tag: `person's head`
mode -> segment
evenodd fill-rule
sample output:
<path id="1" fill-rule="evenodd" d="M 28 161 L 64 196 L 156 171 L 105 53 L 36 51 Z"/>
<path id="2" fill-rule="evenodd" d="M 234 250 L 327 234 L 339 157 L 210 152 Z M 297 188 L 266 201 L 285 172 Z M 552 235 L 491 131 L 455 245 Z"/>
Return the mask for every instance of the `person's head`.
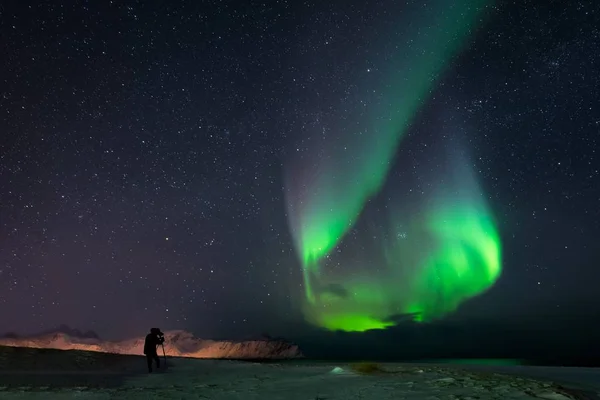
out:
<path id="1" fill-rule="evenodd" d="M 157 335 L 161 335 L 162 333 L 159 328 L 151 328 L 150 333 L 153 334 Z"/>

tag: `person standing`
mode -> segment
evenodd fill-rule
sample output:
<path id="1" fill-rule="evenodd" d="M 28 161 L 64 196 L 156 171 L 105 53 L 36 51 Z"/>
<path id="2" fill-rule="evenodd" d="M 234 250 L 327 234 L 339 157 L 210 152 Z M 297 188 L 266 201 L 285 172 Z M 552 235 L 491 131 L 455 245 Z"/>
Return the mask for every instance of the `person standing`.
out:
<path id="1" fill-rule="evenodd" d="M 146 356 L 148 369 L 149 373 L 152 373 L 152 361 L 154 360 L 156 363 L 156 368 L 159 369 L 160 367 L 160 359 L 157 352 L 157 347 L 165 342 L 164 335 L 159 328 L 151 328 L 150 333 L 146 336 L 144 346 L 144 353 Z"/>

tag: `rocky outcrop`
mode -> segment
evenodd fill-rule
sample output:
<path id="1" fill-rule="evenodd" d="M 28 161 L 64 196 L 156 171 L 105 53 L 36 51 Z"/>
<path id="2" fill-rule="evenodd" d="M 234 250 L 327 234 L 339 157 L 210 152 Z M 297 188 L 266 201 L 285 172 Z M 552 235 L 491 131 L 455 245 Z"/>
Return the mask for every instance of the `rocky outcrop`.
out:
<path id="1" fill-rule="evenodd" d="M 194 337 L 191 333 L 184 331 L 167 331 L 165 335 L 164 349 L 167 356 L 199 358 L 238 359 L 286 359 L 303 357 L 297 345 L 280 340 L 223 341 L 205 340 Z M 67 350 L 79 350 L 119 354 L 139 355 L 143 354 L 144 337 L 137 338 L 116 342 L 103 341 L 95 337 L 82 337 L 72 336 L 62 332 L 57 332 L 28 337 L 8 337 L 0 338 L 0 346 L 39 348 Z M 162 348 L 159 348 L 159 353 L 162 353 Z"/>

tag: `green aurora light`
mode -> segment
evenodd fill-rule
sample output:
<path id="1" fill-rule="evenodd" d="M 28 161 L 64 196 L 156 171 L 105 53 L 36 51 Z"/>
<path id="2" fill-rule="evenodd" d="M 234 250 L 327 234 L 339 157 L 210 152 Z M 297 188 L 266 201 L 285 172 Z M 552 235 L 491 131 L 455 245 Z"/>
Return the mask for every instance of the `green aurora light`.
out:
<path id="1" fill-rule="evenodd" d="M 312 287 L 312 298 L 307 298 L 303 310 L 308 321 L 329 330 L 360 331 L 390 327 L 397 324 L 396 316 L 412 315 L 415 321 L 431 321 L 455 311 L 462 302 L 484 292 L 492 286 L 501 273 L 501 245 L 492 215 L 471 173 L 461 173 L 447 190 L 439 189 L 430 201 L 417 210 L 401 212 L 397 210 L 389 219 L 389 231 L 381 237 L 394 238 L 389 241 L 379 240 L 379 257 L 358 261 L 359 265 L 347 265 L 348 270 L 327 268 L 326 260 L 321 261 L 320 275 L 308 274 L 306 282 Z M 401 210 L 397 200 L 391 209 Z"/>
<path id="2" fill-rule="evenodd" d="M 396 57 L 386 62 L 390 79 L 381 87 L 379 101 L 373 102 L 366 125 L 357 124 L 361 132 L 345 130 L 341 142 L 320 150 L 328 154 L 316 161 L 316 171 L 310 181 L 300 188 L 293 176 L 288 181 L 289 210 L 288 215 L 297 250 L 303 267 L 305 294 L 304 314 L 311 323 L 332 330 L 359 331 L 384 328 L 397 324 L 389 317 L 405 313 L 415 313 L 418 320 L 430 320 L 455 310 L 461 302 L 484 291 L 492 285 L 500 272 L 500 245 L 492 218 L 484 204 L 463 199 L 459 200 L 445 199 L 429 209 L 422 221 L 413 224 L 413 229 L 424 231 L 432 239 L 425 256 L 406 256 L 415 252 L 400 245 L 381 250 L 396 255 L 386 263 L 387 274 L 376 276 L 368 270 L 362 275 L 341 278 L 346 295 L 340 296 L 322 289 L 331 283 L 322 268 L 324 257 L 330 254 L 356 222 L 368 200 L 381 191 L 401 140 L 418 112 L 434 90 L 436 82 L 451 60 L 461 51 L 475 26 L 482 18 L 489 0 L 463 0 L 456 2 L 437 0 L 420 10 L 407 25 L 407 46 L 400 48 Z M 300 165 L 298 171 L 308 166 Z"/>

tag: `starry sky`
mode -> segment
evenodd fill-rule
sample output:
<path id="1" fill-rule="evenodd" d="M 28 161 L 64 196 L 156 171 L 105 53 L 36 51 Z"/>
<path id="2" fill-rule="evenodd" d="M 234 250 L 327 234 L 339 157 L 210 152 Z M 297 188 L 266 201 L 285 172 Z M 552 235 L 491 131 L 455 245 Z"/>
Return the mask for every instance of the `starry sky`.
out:
<path id="1" fill-rule="evenodd" d="M 307 283 L 298 226 L 319 227 L 342 202 L 332 194 L 316 214 L 297 204 L 323 204 L 324 189 L 337 188 L 336 194 L 359 205 L 329 256 L 328 267 L 337 276 L 355 276 L 386 255 L 380 243 L 419 235 L 398 225 L 397 215 L 419 215 L 422 204 L 444 201 L 438 190 L 458 153 L 491 217 L 501 245 L 502 272 L 489 286 L 447 314 L 501 320 L 516 314 L 556 316 L 600 312 L 596 286 L 600 275 L 600 93 L 600 5 L 593 1 L 458 1 L 455 9 L 437 1 L 226 1 L 132 1 L 10 2 L 0 6 L 0 251 L 0 313 L 5 331 L 35 332 L 64 323 L 108 337 L 141 334 L 151 326 L 188 329 L 203 337 L 236 337 L 269 331 L 283 334 L 306 319 Z M 383 136 L 383 122 L 394 120 L 393 143 Z M 377 174 L 382 176 L 366 190 L 360 178 Z M 460 35 L 460 43 L 450 51 L 443 40 Z M 391 149 L 387 159 L 373 149 Z M 402 281 L 397 290 L 408 290 L 410 284 Z"/>

